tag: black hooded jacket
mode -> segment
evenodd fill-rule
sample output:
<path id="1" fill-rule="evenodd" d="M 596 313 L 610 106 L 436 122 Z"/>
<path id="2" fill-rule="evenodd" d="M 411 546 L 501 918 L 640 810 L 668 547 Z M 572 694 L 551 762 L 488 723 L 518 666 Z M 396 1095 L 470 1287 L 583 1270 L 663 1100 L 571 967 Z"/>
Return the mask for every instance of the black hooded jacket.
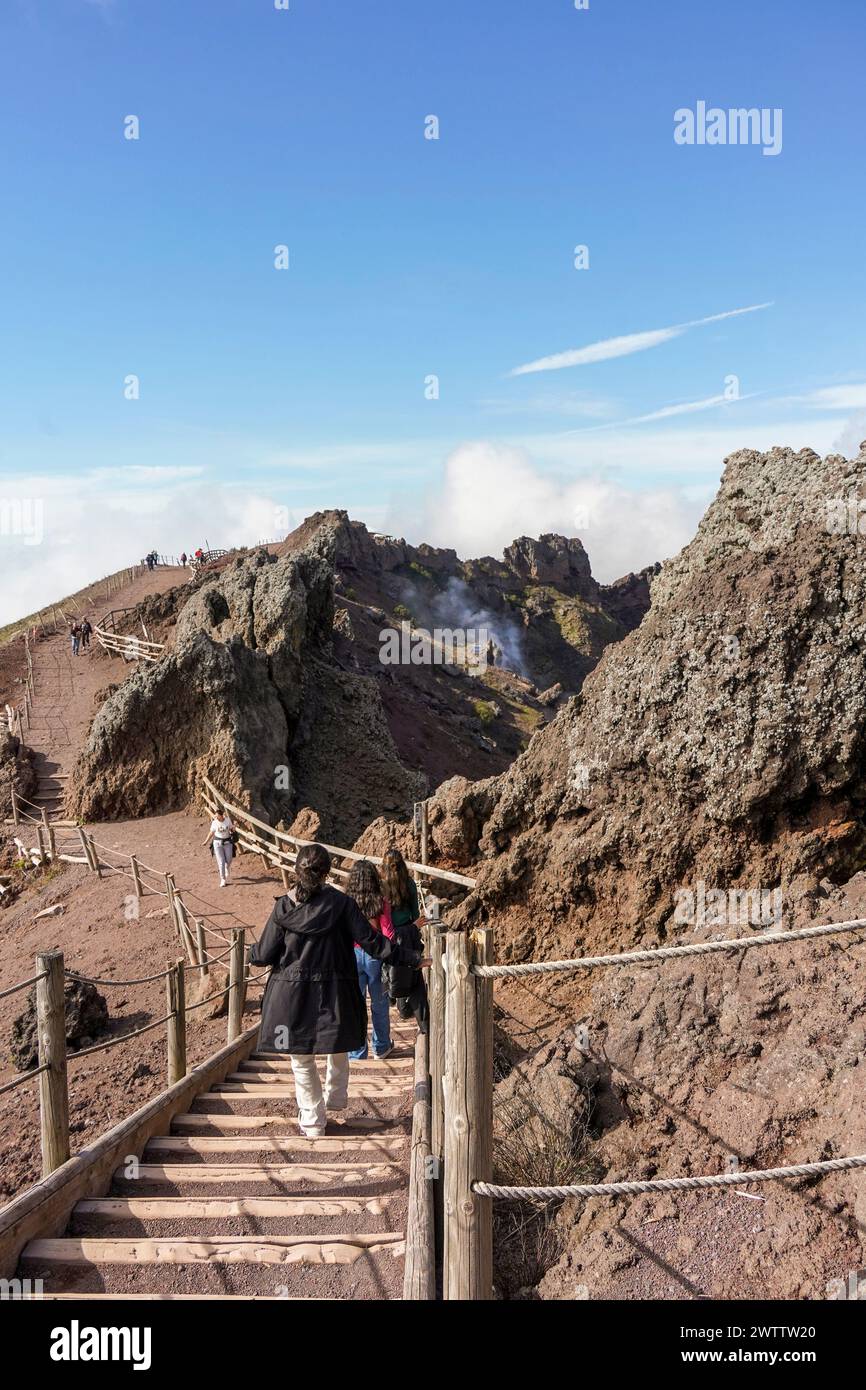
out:
<path id="1" fill-rule="evenodd" d="M 373 928 L 353 899 L 327 884 L 308 903 L 296 905 L 287 895 L 279 898 L 258 943 L 252 948 L 251 961 L 253 965 L 273 967 L 263 998 L 260 1043 L 262 1050 L 304 1055 L 338 1053 L 361 1049 L 366 1037 L 366 1006 L 360 989 L 354 947 L 355 941 L 369 954 L 387 963 L 417 965 L 421 958 L 419 952 L 401 947 Z"/>

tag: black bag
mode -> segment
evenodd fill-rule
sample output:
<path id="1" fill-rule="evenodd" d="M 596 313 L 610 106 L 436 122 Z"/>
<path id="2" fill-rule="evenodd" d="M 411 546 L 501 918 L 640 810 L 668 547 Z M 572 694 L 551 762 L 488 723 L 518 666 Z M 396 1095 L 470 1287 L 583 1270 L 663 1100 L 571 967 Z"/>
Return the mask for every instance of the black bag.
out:
<path id="1" fill-rule="evenodd" d="M 417 982 L 419 972 L 415 966 L 387 962 L 382 965 L 382 983 L 390 999 L 395 1000 L 408 998 Z M 397 944 L 408 949 L 420 949 L 420 935 L 413 923 L 394 928 L 394 939 Z"/>

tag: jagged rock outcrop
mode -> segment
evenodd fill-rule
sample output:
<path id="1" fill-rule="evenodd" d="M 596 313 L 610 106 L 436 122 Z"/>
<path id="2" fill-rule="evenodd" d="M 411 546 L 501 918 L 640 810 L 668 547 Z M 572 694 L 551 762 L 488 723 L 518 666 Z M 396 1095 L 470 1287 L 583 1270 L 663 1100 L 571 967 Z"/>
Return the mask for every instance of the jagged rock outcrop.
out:
<path id="1" fill-rule="evenodd" d="M 38 781 L 33 764 L 31 751 L 22 747 L 17 737 L 3 727 L 0 731 L 0 819 L 12 820 L 12 801 L 11 794 L 12 788 L 19 797 L 32 798 L 36 790 Z"/>
<path id="2" fill-rule="evenodd" d="M 94 985 L 84 981 L 66 979 L 64 985 L 64 1007 L 67 1045 L 74 1050 L 86 1047 L 106 1031 L 109 1024 L 109 1014 L 106 1001 Z M 25 1010 L 12 1021 L 10 1051 L 15 1067 L 20 1071 L 30 1070 L 38 1064 L 38 1028 L 35 987 L 29 991 Z"/>
<path id="3" fill-rule="evenodd" d="M 674 921 L 676 887 L 701 880 L 714 887 L 781 887 L 786 910 L 792 893 L 820 877 L 847 878 L 866 860 L 864 731 L 866 727 L 866 555 L 860 535 L 834 532 L 827 523 L 830 499 L 863 494 L 865 461 L 776 448 L 765 455 L 746 449 L 728 458 L 721 486 L 693 541 L 652 581 L 652 606 L 637 631 L 607 649 L 580 692 L 504 775 L 466 788 L 451 782 L 441 789 L 431 809 L 431 830 L 438 851 L 462 865 L 481 860 L 478 891 L 463 905 L 461 921 L 481 917 L 496 921 L 500 953 L 507 957 L 570 955 L 585 942 L 620 949 L 643 937 L 682 933 Z"/>
<path id="4" fill-rule="evenodd" d="M 331 660 L 335 540 L 342 514 L 323 514 L 305 536 L 305 543 L 277 558 L 262 551 L 240 557 L 202 582 L 179 612 L 171 648 L 156 665 L 136 670 L 100 708 L 74 775 L 70 799 L 80 815 L 91 820 L 138 815 L 182 805 L 195 796 L 203 775 L 266 819 L 287 823 L 301 806 L 312 804 L 321 813 L 323 833 L 352 837 L 378 812 L 405 813 L 418 791 L 418 779 L 402 767 L 383 719 L 375 686 L 362 677 L 344 673 Z M 346 768 L 339 795 L 325 784 L 324 761 L 344 758 Z"/>

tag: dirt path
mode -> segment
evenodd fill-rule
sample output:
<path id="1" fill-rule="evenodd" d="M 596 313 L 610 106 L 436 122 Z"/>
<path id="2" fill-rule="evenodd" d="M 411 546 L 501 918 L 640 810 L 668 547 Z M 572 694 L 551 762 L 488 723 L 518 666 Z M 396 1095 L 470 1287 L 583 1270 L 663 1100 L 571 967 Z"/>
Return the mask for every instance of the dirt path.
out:
<path id="1" fill-rule="evenodd" d="M 96 694 L 111 683 L 121 683 L 132 668 L 119 656 L 111 656 L 94 641 L 90 650 L 73 657 L 68 632 L 62 631 L 38 639 L 33 647 L 34 686 L 33 723 L 25 742 L 35 751 L 37 772 L 43 777 L 67 778 L 97 707 Z M 102 602 L 93 604 L 84 611 L 95 627 L 111 610 L 134 606 L 150 595 L 160 593 L 180 583 L 187 572 L 179 567 L 145 571 L 131 583 Z"/>
<path id="2" fill-rule="evenodd" d="M 130 877 L 106 870 L 102 880 L 82 866 L 62 864 L 52 867 L 0 917 L 0 990 L 33 973 L 36 952 L 62 948 L 68 968 L 102 979 L 135 978 L 156 973 L 178 958 L 180 947 L 163 898 L 148 892 L 137 911 Z M 280 879 L 250 854 L 236 859 L 231 886 L 221 890 L 212 855 L 203 848 L 210 817 L 192 810 L 139 819 L 87 826 L 111 863 L 133 853 L 159 873 L 171 872 L 189 910 L 222 932 L 243 925 L 256 938 L 281 890 Z M 32 728 L 27 736 L 43 786 L 64 788 L 98 706 L 100 691 L 127 678 L 131 665 L 96 646 L 74 658 L 66 632 L 40 639 L 33 647 L 35 691 Z M 165 1043 L 161 1029 L 147 1035 L 85 1062 L 72 1062 L 70 1091 L 73 1151 L 164 1087 Z M 23 1086 L 4 1097 L 0 1105 L 0 1197 L 7 1197 L 39 1177 L 37 1087 Z M 144 1025 L 165 1012 L 163 981 L 126 988 L 103 988 L 112 1018 L 111 1033 L 118 1035 Z M 88 613 L 93 624 L 112 607 L 127 607 L 177 584 L 182 571 L 161 569 L 144 575 Z M 203 1059 L 225 1040 L 226 1019 L 206 1020 L 202 1011 L 190 1015 L 190 1063 Z M 0 1035 L 7 1044 L 13 1020 L 25 1006 L 23 994 L 0 1002 Z M 0 1056 L 0 1084 L 15 1077 L 6 1045 Z M 37 842 L 33 827 L 21 827 L 18 833 L 26 845 Z M 41 909 L 59 905 L 63 915 L 35 920 Z M 253 989 L 248 1007 L 252 1022 L 259 994 Z M 48 799 L 51 818 L 60 813 Z"/>

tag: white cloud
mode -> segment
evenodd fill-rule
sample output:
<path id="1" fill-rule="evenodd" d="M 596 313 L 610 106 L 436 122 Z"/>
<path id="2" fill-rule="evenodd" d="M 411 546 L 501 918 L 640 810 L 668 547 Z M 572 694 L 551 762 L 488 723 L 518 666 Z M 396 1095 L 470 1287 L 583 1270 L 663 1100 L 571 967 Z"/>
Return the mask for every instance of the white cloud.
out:
<path id="1" fill-rule="evenodd" d="M 784 398 L 787 402 L 803 404 L 821 409 L 836 410 L 866 410 L 866 383 L 851 383 L 843 385 L 822 388 L 805 394 Z"/>
<path id="2" fill-rule="evenodd" d="M 596 475 L 566 481 L 544 473 L 525 450 L 488 442 L 461 445 L 446 461 L 441 488 L 430 499 L 420 528 L 431 543 L 454 548 L 463 558 L 500 553 L 515 537 L 550 532 L 580 537 L 588 551 L 595 576 L 603 583 L 675 553 L 691 538 L 714 489 L 710 484 L 696 496 L 693 489 L 672 487 L 641 491 Z"/>
<path id="3" fill-rule="evenodd" d="M 588 364 L 632 354 L 652 348 L 680 336 L 692 328 L 771 307 L 771 302 L 766 302 L 659 329 L 630 334 L 598 341 L 583 347 L 544 357 L 512 369 L 507 375 L 513 377 L 538 372 Z"/>
<path id="4" fill-rule="evenodd" d="M 750 393 L 733 398 L 723 394 L 704 399 L 667 406 L 646 414 L 591 427 L 585 430 L 567 432 L 571 434 L 593 432 L 597 430 L 607 430 L 699 412 L 721 406 L 730 406 L 739 401 L 751 399 L 758 393 Z"/>
<path id="5" fill-rule="evenodd" d="M 114 475 L 112 488 L 106 487 L 102 469 L 86 475 L 60 477 L 23 475 L 2 482 L 2 502 L 23 498 L 39 506 L 42 523 L 41 543 L 32 544 L 32 536 L 14 534 L 14 527 L 6 526 L 0 537 L 0 623 L 10 622 L 59 600 L 104 575 L 134 563 L 152 548 L 169 555 L 192 550 L 209 539 L 211 545 L 229 547 L 277 537 L 278 503 L 262 491 L 186 481 L 143 487 L 139 477 L 128 487 L 120 470 Z"/>

